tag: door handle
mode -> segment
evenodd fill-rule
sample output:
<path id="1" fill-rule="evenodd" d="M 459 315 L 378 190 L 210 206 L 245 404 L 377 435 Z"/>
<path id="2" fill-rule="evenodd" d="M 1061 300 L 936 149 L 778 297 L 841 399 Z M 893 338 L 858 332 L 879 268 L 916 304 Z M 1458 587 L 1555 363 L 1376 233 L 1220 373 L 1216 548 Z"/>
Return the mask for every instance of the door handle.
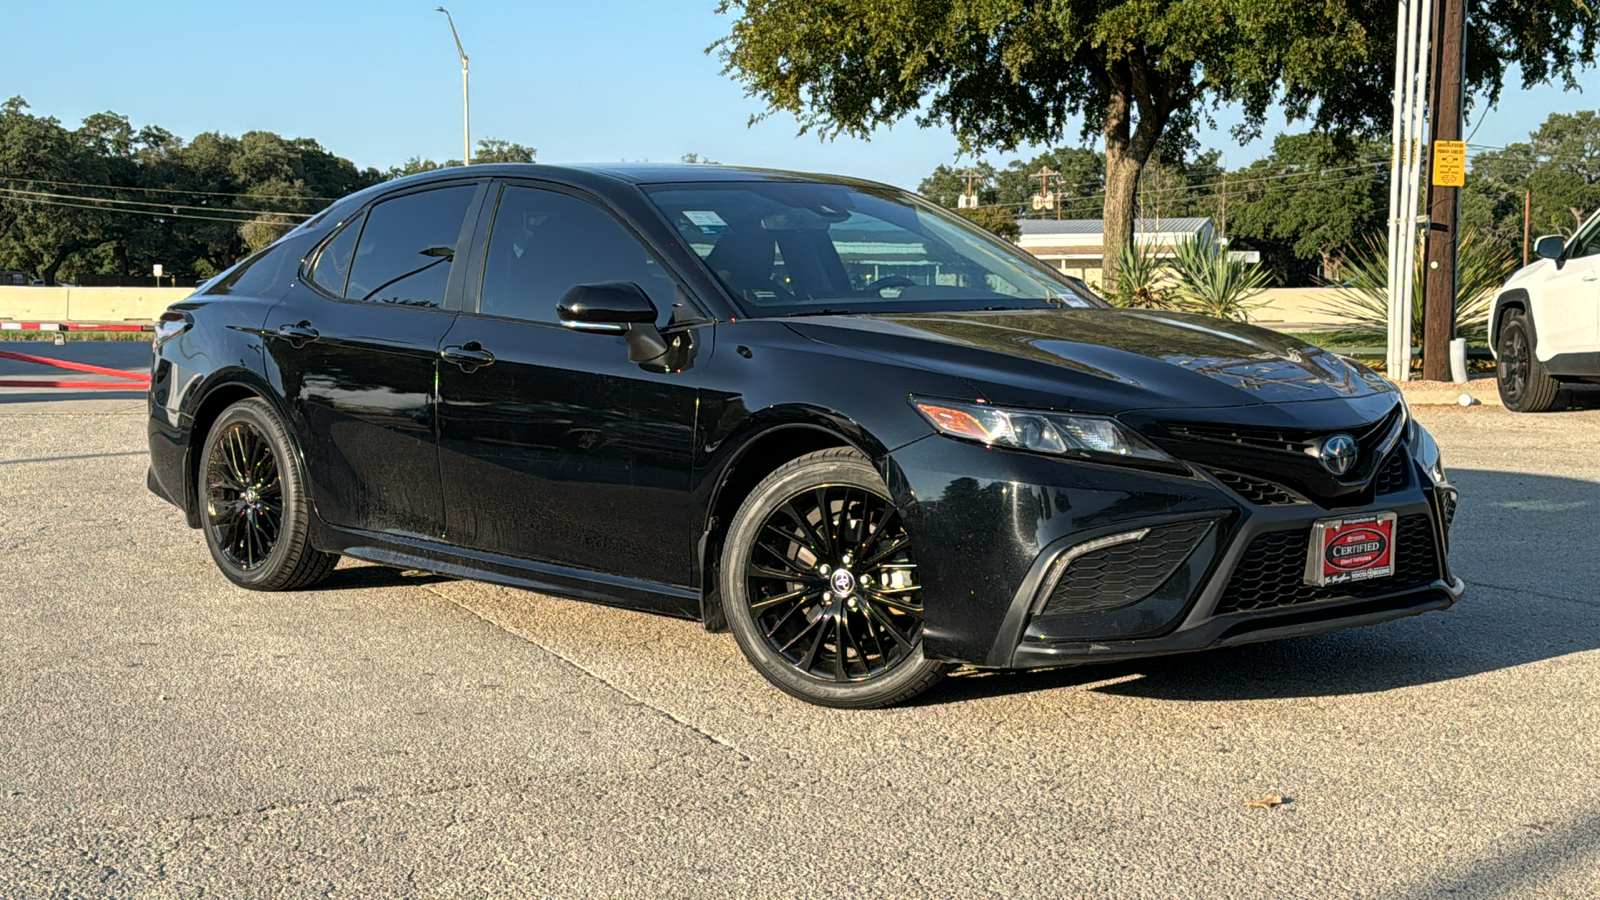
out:
<path id="1" fill-rule="evenodd" d="M 1589 282 L 1600 281 L 1600 273 L 1592 272 L 1583 276 L 1582 281 Z"/>
<path id="2" fill-rule="evenodd" d="M 316 340 L 320 335 L 318 331 L 310 326 L 309 321 L 303 321 L 297 324 L 280 326 L 275 334 L 285 339 L 296 349 L 311 341 Z"/>
<path id="3" fill-rule="evenodd" d="M 495 357 L 490 353 L 482 348 L 478 341 L 469 341 L 462 345 L 444 347 L 441 351 L 441 357 L 446 361 L 456 364 L 465 372 L 469 374 L 481 367 L 490 365 L 495 361 Z"/>

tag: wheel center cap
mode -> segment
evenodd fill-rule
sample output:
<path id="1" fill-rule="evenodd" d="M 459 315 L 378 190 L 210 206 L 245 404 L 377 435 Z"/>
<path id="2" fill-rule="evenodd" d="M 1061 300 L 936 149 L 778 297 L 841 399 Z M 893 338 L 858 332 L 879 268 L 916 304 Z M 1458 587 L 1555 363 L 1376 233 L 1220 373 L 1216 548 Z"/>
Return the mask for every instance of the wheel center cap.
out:
<path id="1" fill-rule="evenodd" d="M 850 571 L 841 568 L 834 571 L 831 577 L 831 585 L 834 593 L 842 597 L 847 596 L 853 592 L 856 586 L 856 579 Z"/>
<path id="2" fill-rule="evenodd" d="M 257 492 L 254 488 L 248 488 L 244 493 L 243 498 L 245 502 L 253 504 L 259 499 Z"/>

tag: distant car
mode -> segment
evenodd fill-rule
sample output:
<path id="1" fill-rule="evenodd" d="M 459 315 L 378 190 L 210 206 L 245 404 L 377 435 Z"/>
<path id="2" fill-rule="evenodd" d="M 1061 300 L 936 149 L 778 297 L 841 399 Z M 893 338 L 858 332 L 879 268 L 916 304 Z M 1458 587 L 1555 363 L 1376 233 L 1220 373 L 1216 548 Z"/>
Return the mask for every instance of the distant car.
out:
<path id="1" fill-rule="evenodd" d="M 1111 309 L 1084 286 L 949 213 L 892 187 L 839 178 L 714 167 L 480 165 L 401 179 L 348 197 L 166 311 L 158 327 L 149 404 L 150 488 L 182 509 L 226 577 L 252 590 L 299 590 L 327 576 L 341 555 L 687 617 L 730 630 L 755 669 L 779 688 L 814 704 L 871 708 L 910 699 L 957 664 L 1003 669 L 1064 665 L 1220 647 L 1362 625 L 1451 606 L 1463 590 L 1446 557 L 1455 497 L 1435 443 L 1390 384 L 1356 363 L 1262 328 L 1177 313 Z"/>
<path id="2" fill-rule="evenodd" d="M 1593 216 L 1568 240 L 1559 235 L 1540 236 L 1535 245 L 1536 261 L 1512 274 L 1495 300 L 1490 317 L 1490 344 L 1497 361 L 1497 384 L 1506 408 L 1519 412 L 1544 412 L 1560 404 L 1564 385 L 1583 382 L 1600 383 L 1600 212 Z"/>

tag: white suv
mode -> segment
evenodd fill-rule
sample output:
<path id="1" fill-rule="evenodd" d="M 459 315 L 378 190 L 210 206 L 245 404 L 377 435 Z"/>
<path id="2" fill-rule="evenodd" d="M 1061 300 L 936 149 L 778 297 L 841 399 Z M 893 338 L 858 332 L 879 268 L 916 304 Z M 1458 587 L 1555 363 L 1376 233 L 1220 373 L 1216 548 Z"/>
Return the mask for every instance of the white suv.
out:
<path id="1" fill-rule="evenodd" d="M 1496 357 L 1499 392 L 1506 408 L 1519 412 L 1542 412 L 1556 407 L 1564 382 L 1600 382 L 1600 213 L 1595 214 L 1569 240 L 1555 234 L 1539 238 L 1534 249 L 1539 259 L 1513 274 L 1496 298 L 1489 322 L 1489 343 Z"/>

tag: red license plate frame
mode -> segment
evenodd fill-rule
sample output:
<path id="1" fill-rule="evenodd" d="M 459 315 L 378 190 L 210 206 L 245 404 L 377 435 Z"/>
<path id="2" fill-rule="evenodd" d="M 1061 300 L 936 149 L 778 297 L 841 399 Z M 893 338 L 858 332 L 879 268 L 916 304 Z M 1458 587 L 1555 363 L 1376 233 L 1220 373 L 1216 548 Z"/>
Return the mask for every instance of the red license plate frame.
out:
<path id="1" fill-rule="evenodd" d="M 1305 583 L 1319 587 L 1345 584 L 1392 576 L 1394 572 L 1394 558 L 1398 515 L 1390 510 L 1321 520 L 1315 522 L 1312 528 L 1304 576 Z"/>

